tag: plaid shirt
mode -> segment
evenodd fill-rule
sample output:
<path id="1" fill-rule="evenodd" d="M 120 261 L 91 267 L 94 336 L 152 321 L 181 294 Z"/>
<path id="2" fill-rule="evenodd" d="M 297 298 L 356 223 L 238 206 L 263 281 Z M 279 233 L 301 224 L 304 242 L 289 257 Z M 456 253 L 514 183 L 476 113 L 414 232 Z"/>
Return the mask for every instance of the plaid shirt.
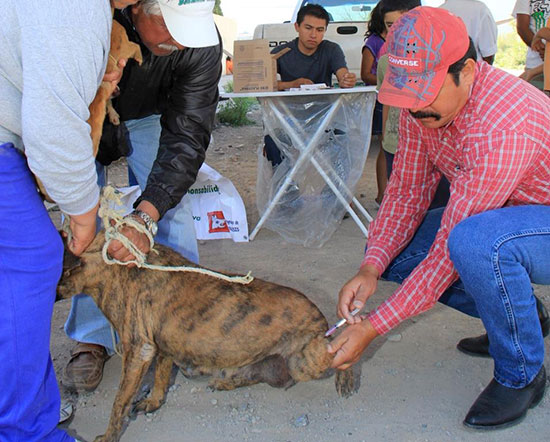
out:
<path id="1" fill-rule="evenodd" d="M 391 176 L 380 211 L 369 232 L 368 247 L 362 265 L 370 264 L 376 267 L 381 274 L 389 264 L 408 244 L 424 217 L 442 174 L 451 182 L 450 198 L 443 214 L 440 228 L 427 256 L 406 279 L 397 291 L 367 317 L 379 334 L 385 333 L 406 319 L 431 308 L 447 288 L 459 277 L 450 259 L 447 244 L 449 234 L 455 225 L 469 216 L 489 210 L 511 205 L 550 204 L 550 100 L 541 92 L 519 79 L 482 62 L 477 64 L 473 88 L 467 103 L 453 121 L 444 128 L 426 129 L 405 110 L 400 114 L 400 138 Z"/>

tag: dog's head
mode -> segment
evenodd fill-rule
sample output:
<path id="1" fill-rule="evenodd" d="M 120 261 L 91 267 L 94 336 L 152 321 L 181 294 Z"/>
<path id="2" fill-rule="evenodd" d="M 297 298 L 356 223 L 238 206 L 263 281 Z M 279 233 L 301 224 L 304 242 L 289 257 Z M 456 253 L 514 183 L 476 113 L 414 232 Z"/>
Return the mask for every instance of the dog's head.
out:
<path id="1" fill-rule="evenodd" d="M 79 293 L 83 292 L 89 276 L 86 271 L 88 258 L 96 255 L 101 254 L 101 246 L 104 241 L 104 235 L 98 234 L 92 243 L 81 257 L 74 255 L 69 249 L 66 238 L 63 238 L 64 250 L 62 275 L 57 287 L 56 300 L 67 299 Z"/>

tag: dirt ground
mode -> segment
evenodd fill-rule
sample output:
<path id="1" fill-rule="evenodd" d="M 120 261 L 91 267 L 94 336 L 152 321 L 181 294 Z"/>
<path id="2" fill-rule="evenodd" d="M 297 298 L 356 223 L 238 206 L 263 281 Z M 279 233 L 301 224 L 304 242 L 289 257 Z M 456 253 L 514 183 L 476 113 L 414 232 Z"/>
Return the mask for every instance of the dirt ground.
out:
<path id="1" fill-rule="evenodd" d="M 443 306 L 437 306 L 430 311 L 401 325 L 387 336 L 377 339 L 354 368 L 361 377 L 360 390 L 349 399 L 340 399 L 336 394 L 333 378 L 298 384 L 287 391 L 272 388 L 263 384 L 227 392 L 206 391 L 207 379 L 188 380 L 178 373 L 162 408 L 155 413 L 139 416 L 129 424 L 121 440 L 150 442 L 193 441 L 313 441 L 318 442 L 331 441 L 493 441 L 550 441 L 550 394 L 532 411 L 520 425 L 510 429 L 481 433 L 468 430 L 461 423 L 470 406 L 492 377 L 493 360 L 468 357 L 454 348 L 459 339 L 484 332 L 481 323 Z M 230 240 L 202 241 L 199 247 L 201 265 L 244 274 L 250 270 L 254 276 L 293 287 L 303 292 L 318 305 L 332 324 L 336 319 L 335 308 L 339 289 L 356 271 L 363 255 L 365 239 L 352 219 L 345 219 L 332 237 L 322 248 L 313 249 L 287 243 L 275 233 L 263 228 L 251 243 L 234 243 Z M 250 114 L 255 124 L 244 128 L 218 127 L 213 133 L 213 143 L 208 150 L 207 163 L 232 180 L 245 202 L 250 232 L 259 219 L 255 204 L 256 152 L 262 137 L 261 115 L 258 107 Z M 75 394 L 62 390 L 62 395 L 72 400 L 76 408 L 75 417 L 67 427 L 70 434 L 88 442 L 104 432 L 118 385 L 121 361 L 116 355 L 106 363 L 103 381 L 95 392 Z M 56 304 L 52 329 L 52 355 L 58 376 L 67 361 L 73 343 L 64 335 L 63 326 L 70 304 L 64 301 Z M 374 161 L 378 147 L 374 142 L 356 195 L 371 213 L 375 213 Z M 378 292 L 367 305 L 373 308 L 397 288 L 393 283 L 380 282 Z M 537 287 L 538 296 L 550 307 L 550 290 Z M 111 176 L 121 176 L 115 165 Z M 143 390 L 147 390 L 150 381 L 146 380 Z"/>

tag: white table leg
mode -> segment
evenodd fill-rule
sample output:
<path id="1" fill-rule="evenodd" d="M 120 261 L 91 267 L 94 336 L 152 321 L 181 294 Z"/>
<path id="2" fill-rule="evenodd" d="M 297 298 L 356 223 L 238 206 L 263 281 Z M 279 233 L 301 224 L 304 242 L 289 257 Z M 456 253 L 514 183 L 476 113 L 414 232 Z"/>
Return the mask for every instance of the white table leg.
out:
<path id="1" fill-rule="evenodd" d="M 342 99 L 340 96 L 332 105 L 306 147 L 300 140 L 300 145 L 305 148 L 301 151 L 298 159 L 287 175 L 283 183 L 278 190 L 254 229 L 250 235 L 250 240 L 253 240 L 258 232 L 265 222 L 289 185 L 297 171 L 305 161 L 309 160 L 308 156 L 318 143 L 320 138 L 324 133 L 326 127 L 334 115 L 342 104 Z M 270 106 L 277 116 L 282 125 L 290 131 L 289 136 L 293 136 L 298 139 L 293 130 L 280 112 L 275 108 L 270 98 L 265 97 L 259 99 L 262 104 Z M 272 125 L 266 118 L 265 124 L 272 130 Z"/>
<path id="2" fill-rule="evenodd" d="M 354 210 L 350 207 L 349 198 L 347 200 L 334 184 L 333 180 L 337 182 L 341 188 L 346 189 L 348 194 L 355 205 L 361 212 L 369 222 L 372 222 L 373 218 L 357 199 L 353 195 L 349 190 L 344 182 L 327 161 L 321 160 L 325 169 L 328 170 L 333 178 L 331 179 L 312 154 L 310 160 L 320 175 L 331 189 L 364 234 L 368 237 L 368 230 L 362 221 L 358 217 Z M 302 140 L 306 135 L 301 129 L 301 139 L 286 120 L 281 112 L 273 106 L 271 106 L 274 113 L 283 126 L 285 130 L 299 150 L 305 152 L 309 153 L 312 141 L 306 145 Z M 294 123 L 297 128 L 301 128 L 300 124 L 294 117 L 284 102 L 281 102 L 281 107 L 286 110 L 286 114 Z M 325 119 L 322 123 L 324 129 L 332 119 L 332 114 L 330 120 Z M 301 153 L 300 158 L 304 155 Z"/>

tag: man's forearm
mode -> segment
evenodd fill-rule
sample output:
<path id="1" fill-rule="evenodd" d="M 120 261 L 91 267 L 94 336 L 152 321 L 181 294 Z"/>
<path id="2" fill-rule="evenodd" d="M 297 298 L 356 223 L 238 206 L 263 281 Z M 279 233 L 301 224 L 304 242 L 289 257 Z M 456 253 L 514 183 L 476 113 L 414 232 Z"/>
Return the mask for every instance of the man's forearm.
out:
<path id="1" fill-rule="evenodd" d="M 293 82 L 288 82 L 278 81 L 278 82 L 277 86 L 279 91 L 283 91 L 291 88 L 292 86 L 293 88 Z"/>
<path id="2" fill-rule="evenodd" d="M 520 37 L 528 47 L 531 47 L 532 40 L 534 35 L 529 26 L 530 17 L 526 14 L 517 14 L 517 22 L 516 26 L 517 32 Z"/>

